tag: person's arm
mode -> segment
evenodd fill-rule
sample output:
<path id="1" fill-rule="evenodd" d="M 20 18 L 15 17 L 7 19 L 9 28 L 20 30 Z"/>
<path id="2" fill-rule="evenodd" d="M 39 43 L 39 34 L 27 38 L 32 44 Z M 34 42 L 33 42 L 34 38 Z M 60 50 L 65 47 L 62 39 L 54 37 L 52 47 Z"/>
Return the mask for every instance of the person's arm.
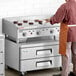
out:
<path id="1" fill-rule="evenodd" d="M 46 22 L 50 22 L 52 24 L 58 23 L 62 22 L 65 17 L 66 13 L 66 9 L 64 3 L 57 11 L 55 15 L 49 19 L 46 19 Z"/>

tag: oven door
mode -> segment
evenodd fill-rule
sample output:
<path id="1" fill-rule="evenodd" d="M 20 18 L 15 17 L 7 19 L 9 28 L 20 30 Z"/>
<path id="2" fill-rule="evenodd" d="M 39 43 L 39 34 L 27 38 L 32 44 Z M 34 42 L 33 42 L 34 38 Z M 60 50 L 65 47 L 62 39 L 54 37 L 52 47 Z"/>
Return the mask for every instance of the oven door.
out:
<path id="1" fill-rule="evenodd" d="M 58 50 L 59 52 L 58 46 L 60 45 L 51 45 L 53 46 L 48 46 L 36 47 L 28 48 L 24 48 L 20 50 L 20 57 L 21 59 L 25 59 L 38 58 L 42 57 L 55 56 L 59 55 Z"/>

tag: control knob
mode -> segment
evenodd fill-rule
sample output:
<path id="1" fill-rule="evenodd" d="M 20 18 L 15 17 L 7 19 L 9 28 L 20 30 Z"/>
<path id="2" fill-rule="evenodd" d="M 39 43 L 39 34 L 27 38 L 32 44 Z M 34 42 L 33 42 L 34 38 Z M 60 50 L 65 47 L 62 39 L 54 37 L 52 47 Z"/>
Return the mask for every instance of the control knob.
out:
<path id="1" fill-rule="evenodd" d="M 26 36 L 26 33 L 25 32 L 21 35 Z"/>
<path id="2" fill-rule="evenodd" d="M 29 25 L 33 25 L 34 23 L 33 22 L 29 22 Z"/>
<path id="3" fill-rule="evenodd" d="M 53 30 L 50 30 L 51 35 L 53 32 Z"/>
<path id="4" fill-rule="evenodd" d="M 39 35 L 40 35 L 40 31 L 37 31 L 36 34 Z"/>
<path id="5" fill-rule="evenodd" d="M 17 21 L 13 21 L 14 24 L 17 24 L 19 22 Z"/>
<path id="6" fill-rule="evenodd" d="M 38 21 L 40 22 L 38 23 L 42 25 L 44 23 L 42 21 Z"/>
<path id="7" fill-rule="evenodd" d="M 23 20 L 23 23 L 28 23 L 28 20 Z"/>
<path id="8" fill-rule="evenodd" d="M 22 23 L 18 23 L 18 26 L 22 26 Z"/>

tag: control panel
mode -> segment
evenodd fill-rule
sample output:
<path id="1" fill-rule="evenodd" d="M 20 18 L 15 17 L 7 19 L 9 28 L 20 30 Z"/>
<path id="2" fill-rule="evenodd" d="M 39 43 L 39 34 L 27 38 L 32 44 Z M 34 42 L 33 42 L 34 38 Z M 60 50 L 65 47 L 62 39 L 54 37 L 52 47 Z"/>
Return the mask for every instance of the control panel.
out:
<path id="1" fill-rule="evenodd" d="M 18 38 L 26 38 L 35 37 L 48 36 L 54 37 L 55 39 L 58 39 L 56 38 L 55 37 L 57 37 L 57 34 L 59 37 L 59 32 L 60 28 L 58 27 L 51 28 L 45 27 L 47 28 L 41 28 L 37 29 L 39 28 L 33 29 L 24 30 L 20 30 L 19 29 Z"/>

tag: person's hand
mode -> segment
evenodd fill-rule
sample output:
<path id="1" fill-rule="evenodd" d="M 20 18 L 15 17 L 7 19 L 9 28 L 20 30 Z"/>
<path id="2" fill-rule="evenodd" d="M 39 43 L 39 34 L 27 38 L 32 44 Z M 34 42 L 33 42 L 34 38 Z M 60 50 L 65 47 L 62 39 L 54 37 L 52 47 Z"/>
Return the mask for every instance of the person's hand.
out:
<path id="1" fill-rule="evenodd" d="M 46 23 L 50 22 L 50 18 L 46 19 L 45 18 Z"/>

